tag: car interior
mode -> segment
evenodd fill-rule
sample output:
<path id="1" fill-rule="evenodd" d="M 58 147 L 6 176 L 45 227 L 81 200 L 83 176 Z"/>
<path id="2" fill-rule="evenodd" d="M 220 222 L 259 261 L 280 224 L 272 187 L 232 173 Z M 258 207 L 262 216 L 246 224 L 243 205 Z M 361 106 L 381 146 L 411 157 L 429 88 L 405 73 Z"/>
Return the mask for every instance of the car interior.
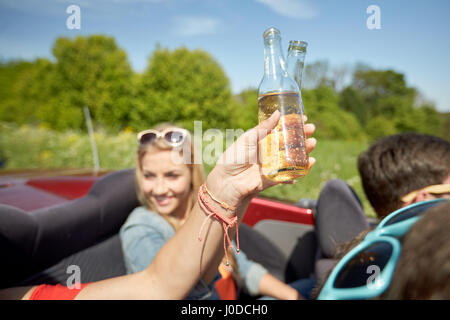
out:
<path id="1" fill-rule="evenodd" d="M 69 275 L 68 270 L 69 265 L 78 265 L 81 271 L 81 283 L 92 282 L 126 274 L 118 231 L 134 208 L 140 205 L 136 196 L 134 176 L 134 169 L 127 169 L 107 174 L 99 179 L 85 196 L 65 203 L 29 212 L 7 205 L 0 205 L 0 281 L 0 288 L 42 284 L 66 284 Z M 314 274 L 317 263 L 332 263 L 332 259 L 323 255 L 313 226 L 295 226 L 291 223 L 280 222 L 275 220 L 263 221 L 252 227 L 241 223 L 239 231 L 241 249 L 247 254 L 248 258 L 261 264 L 280 280 L 287 282 L 309 277 Z M 240 298 L 250 298 L 244 291 Z M 289 240 L 283 239 L 283 233 Z"/>

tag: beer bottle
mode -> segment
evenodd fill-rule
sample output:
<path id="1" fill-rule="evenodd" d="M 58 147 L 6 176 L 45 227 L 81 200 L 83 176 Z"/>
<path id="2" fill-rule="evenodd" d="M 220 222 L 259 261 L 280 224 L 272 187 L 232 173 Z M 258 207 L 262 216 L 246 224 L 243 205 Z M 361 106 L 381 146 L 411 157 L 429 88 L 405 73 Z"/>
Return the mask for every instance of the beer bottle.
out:
<path id="1" fill-rule="evenodd" d="M 296 82 L 288 75 L 284 58 L 282 53 L 280 32 L 275 28 L 269 28 L 264 33 L 265 72 L 258 89 L 258 117 L 260 122 L 266 119 L 278 109 L 281 114 L 279 122 L 274 130 L 260 141 L 260 153 L 262 168 L 262 174 L 271 180 L 281 182 L 293 180 L 306 175 L 309 168 L 309 160 L 306 151 L 302 112 L 302 102 L 299 88 Z"/>
<path id="2" fill-rule="evenodd" d="M 296 82 L 300 90 L 302 89 L 302 73 L 303 75 L 305 56 L 306 56 L 308 43 L 303 41 L 291 40 L 289 43 L 288 54 L 287 59 L 288 73 Z"/>

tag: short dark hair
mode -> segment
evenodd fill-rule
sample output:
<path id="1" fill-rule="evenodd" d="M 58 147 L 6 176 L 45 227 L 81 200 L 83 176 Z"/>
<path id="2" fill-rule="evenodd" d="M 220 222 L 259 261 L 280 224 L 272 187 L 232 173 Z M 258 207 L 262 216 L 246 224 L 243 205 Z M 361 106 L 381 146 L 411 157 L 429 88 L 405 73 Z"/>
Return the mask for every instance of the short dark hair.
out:
<path id="1" fill-rule="evenodd" d="M 434 136 L 416 133 L 403 133 L 382 138 L 369 147 L 369 149 L 361 154 L 358 159 L 358 169 L 361 177 L 364 190 L 368 199 L 380 219 L 402 206 L 401 197 L 411 192 L 430 185 L 442 183 L 450 173 L 450 142 Z"/>
<path id="2" fill-rule="evenodd" d="M 450 299 L 450 283 L 449 279 L 450 273 L 450 201 L 446 201 L 445 203 L 437 205 L 427 211 L 424 215 L 411 229 L 405 236 L 402 241 L 402 252 L 393 275 L 391 283 L 388 289 L 382 294 L 381 299 L 425 299 L 438 300 Z"/>

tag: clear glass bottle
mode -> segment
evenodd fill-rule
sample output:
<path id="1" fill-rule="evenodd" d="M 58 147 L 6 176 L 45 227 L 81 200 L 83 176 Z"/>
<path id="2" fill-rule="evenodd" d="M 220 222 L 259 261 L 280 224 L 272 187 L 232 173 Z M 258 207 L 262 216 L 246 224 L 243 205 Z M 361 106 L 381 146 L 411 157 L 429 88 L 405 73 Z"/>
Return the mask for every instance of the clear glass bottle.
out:
<path id="1" fill-rule="evenodd" d="M 287 60 L 288 72 L 289 76 L 293 78 L 296 82 L 300 90 L 302 89 L 302 78 L 304 67 L 305 55 L 306 57 L 308 43 L 304 41 L 292 40 L 289 43 L 288 53 Z"/>
<path id="2" fill-rule="evenodd" d="M 305 138 L 302 113 L 302 102 L 299 88 L 296 82 L 288 75 L 284 58 L 282 53 L 280 32 L 275 28 L 269 28 L 263 34 L 265 49 L 265 72 L 258 89 L 258 95 L 259 123 L 267 118 L 278 109 L 281 114 L 280 120 L 275 129 L 260 142 L 260 152 L 262 167 L 262 174 L 271 180 L 281 182 L 293 180 L 307 174 L 309 167 L 309 161 L 305 146 Z"/>

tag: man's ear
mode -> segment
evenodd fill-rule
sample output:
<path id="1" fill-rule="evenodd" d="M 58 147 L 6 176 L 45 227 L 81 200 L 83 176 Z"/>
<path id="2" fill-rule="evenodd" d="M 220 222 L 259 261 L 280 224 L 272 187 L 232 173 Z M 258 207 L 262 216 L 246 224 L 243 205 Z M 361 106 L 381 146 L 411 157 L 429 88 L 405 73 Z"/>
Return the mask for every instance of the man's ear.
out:
<path id="1" fill-rule="evenodd" d="M 418 190 L 417 196 L 412 200 L 412 203 L 414 203 L 429 200 L 436 198 L 425 190 L 420 190 L 419 192 Z"/>
<path id="2" fill-rule="evenodd" d="M 434 198 L 431 194 L 424 190 L 419 190 L 414 198 L 411 200 L 402 204 L 402 207 L 405 207 L 411 204 L 418 202 L 434 199 Z"/>

